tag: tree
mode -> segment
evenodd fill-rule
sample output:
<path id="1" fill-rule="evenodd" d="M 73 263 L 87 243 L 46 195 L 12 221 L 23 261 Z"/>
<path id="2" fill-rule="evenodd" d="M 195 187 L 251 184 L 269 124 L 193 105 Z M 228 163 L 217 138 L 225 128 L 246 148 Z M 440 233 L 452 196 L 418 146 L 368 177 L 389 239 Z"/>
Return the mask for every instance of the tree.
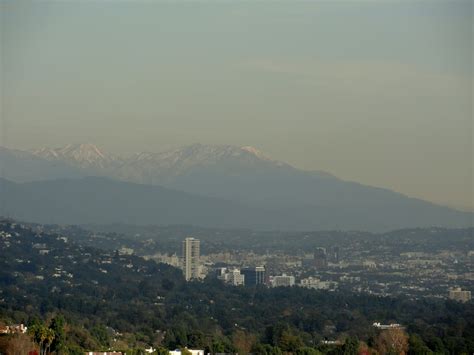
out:
<path id="1" fill-rule="evenodd" d="M 233 344 L 238 351 L 239 353 L 243 353 L 245 354 L 250 353 L 252 348 L 256 342 L 256 338 L 254 334 L 250 334 L 241 330 L 236 330 L 232 335 L 232 340 Z"/>
<path id="2" fill-rule="evenodd" d="M 45 333 L 46 326 L 40 321 L 36 319 L 34 319 L 32 323 L 28 328 L 28 332 L 32 337 L 35 343 L 39 345 L 40 355 L 43 355 L 45 350 L 44 345 L 46 331 Z"/>
<path id="3" fill-rule="evenodd" d="M 389 329 L 381 332 L 377 338 L 375 342 L 375 346 L 378 351 L 382 354 L 404 355 L 407 354 L 408 348 L 408 337 L 405 331 L 401 329 Z"/>
<path id="4" fill-rule="evenodd" d="M 51 349 L 51 345 L 55 337 L 55 334 L 53 329 L 44 327 L 42 332 L 42 336 L 44 348 L 44 353 L 42 354 L 49 354 Z"/>
<path id="5" fill-rule="evenodd" d="M 344 344 L 342 347 L 342 351 L 343 355 L 357 355 L 359 350 L 359 342 L 357 338 L 347 337 Z"/>
<path id="6" fill-rule="evenodd" d="M 52 319 L 49 329 L 50 328 L 54 333 L 54 338 L 51 344 L 51 351 L 55 352 L 59 354 L 64 350 L 65 346 L 65 332 L 64 328 L 65 322 L 64 317 L 60 315 L 59 315 Z"/>
<path id="7" fill-rule="evenodd" d="M 109 338 L 107 330 L 104 325 L 95 325 L 91 330 L 91 335 L 93 335 L 96 340 L 100 343 L 102 347 L 106 347 L 109 346 Z"/>
<path id="8" fill-rule="evenodd" d="M 170 352 L 166 349 L 162 347 L 159 347 L 155 349 L 155 354 L 158 355 L 168 355 L 169 353 Z"/>
<path id="9" fill-rule="evenodd" d="M 213 339 L 211 344 L 208 349 L 208 352 L 213 353 L 221 353 L 225 352 L 225 344 L 221 341 L 217 339 Z"/>
<path id="10" fill-rule="evenodd" d="M 188 346 L 192 348 L 202 348 L 205 344 L 205 339 L 204 334 L 200 331 L 195 331 L 188 335 Z"/>
<path id="11" fill-rule="evenodd" d="M 54 330 L 48 327 L 43 323 L 39 321 L 35 320 L 32 326 L 28 327 L 28 333 L 33 337 L 34 341 L 39 345 L 40 355 L 44 355 L 50 353 L 50 348 L 52 343 L 55 338 L 55 334 Z"/>
<path id="12" fill-rule="evenodd" d="M 296 355 L 320 355 L 321 353 L 321 352 L 313 348 L 309 347 L 302 347 L 296 350 Z"/>
<path id="13" fill-rule="evenodd" d="M 295 351 L 300 348 L 303 347 L 303 343 L 300 337 L 291 333 L 288 331 L 283 331 L 278 343 L 279 347 L 284 351 L 291 352 Z"/>
<path id="14" fill-rule="evenodd" d="M 257 344 L 252 348 L 252 353 L 259 355 L 281 355 L 282 353 L 281 349 L 278 347 L 274 347 L 268 344 Z"/>
<path id="15" fill-rule="evenodd" d="M 440 338 L 436 337 L 431 337 L 426 341 L 428 347 L 433 350 L 433 352 L 442 354 L 446 352 L 445 347 L 442 340 Z"/>
<path id="16" fill-rule="evenodd" d="M 10 337 L 7 344 L 6 353 L 10 355 L 22 355 L 27 354 L 31 351 L 36 350 L 36 347 L 30 335 L 26 334 L 15 334 Z"/>
<path id="17" fill-rule="evenodd" d="M 279 340 L 281 337 L 284 331 L 288 331 L 289 329 L 288 324 L 282 323 L 281 322 L 271 326 L 266 327 L 265 334 L 264 342 L 268 344 L 270 344 L 274 346 L 278 345 Z"/>
<path id="18" fill-rule="evenodd" d="M 408 354 L 411 355 L 430 355 L 434 353 L 429 349 L 421 338 L 418 334 L 411 334 L 409 338 L 409 349 Z"/>

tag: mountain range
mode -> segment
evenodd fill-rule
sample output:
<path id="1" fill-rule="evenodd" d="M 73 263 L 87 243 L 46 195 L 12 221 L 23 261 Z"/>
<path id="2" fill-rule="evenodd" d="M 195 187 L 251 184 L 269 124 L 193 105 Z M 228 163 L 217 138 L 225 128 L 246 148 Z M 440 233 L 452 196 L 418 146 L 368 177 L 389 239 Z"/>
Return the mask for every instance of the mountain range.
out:
<path id="1" fill-rule="evenodd" d="M 143 152 L 124 157 L 110 154 L 91 144 L 80 144 L 57 148 L 45 148 L 29 151 L 0 148 L 0 171 L 3 214 L 38 222 L 65 223 L 103 223 L 124 222 L 140 224 L 193 224 L 202 226 L 297 230 L 332 229 L 386 230 L 399 228 L 432 226 L 463 227 L 472 225 L 472 213 L 462 212 L 403 195 L 387 189 L 377 188 L 343 180 L 322 171 L 303 171 L 288 164 L 271 159 L 254 147 L 239 147 L 228 145 L 208 145 L 196 144 L 160 153 Z"/>

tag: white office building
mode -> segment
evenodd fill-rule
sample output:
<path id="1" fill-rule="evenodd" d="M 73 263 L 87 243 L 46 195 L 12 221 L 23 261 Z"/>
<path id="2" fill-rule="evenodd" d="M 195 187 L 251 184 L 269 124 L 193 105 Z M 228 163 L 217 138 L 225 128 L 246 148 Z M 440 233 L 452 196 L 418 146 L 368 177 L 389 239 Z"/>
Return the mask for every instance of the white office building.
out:
<path id="1" fill-rule="evenodd" d="M 244 285 L 245 281 L 245 276 L 242 274 L 241 273 L 239 269 L 234 269 L 229 272 L 229 283 L 230 283 L 235 286 L 237 286 Z"/>
<path id="2" fill-rule="evenodd" d="M 313 277 L 309 277 L 307 278 L 301 279 L 300 284 L 301 287 L 315 289 L 323 289 L 327 290 L 332 288 L 336 284 L 333 282 L 325 281 L 321 281 L 320 279 Z"/>
<path id="3" fill-rule="evenodd" d="M 282 274 L 284 275 L 277 276 L 273 276 L 272 280 L 271 278 L 271 283 L 273 287 L 290 287 L 295 285 L 295 277 L 290 275 Z"/>

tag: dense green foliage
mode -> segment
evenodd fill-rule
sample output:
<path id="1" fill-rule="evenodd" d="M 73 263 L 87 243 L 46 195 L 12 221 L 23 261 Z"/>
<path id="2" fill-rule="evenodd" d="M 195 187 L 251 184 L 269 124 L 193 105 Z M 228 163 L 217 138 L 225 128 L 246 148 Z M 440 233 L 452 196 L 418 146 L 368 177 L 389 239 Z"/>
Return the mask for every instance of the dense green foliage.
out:
<path id="1" fill-rule="evenodd" d="M 3 221 L 0 225 L 0 247 L 2 251 L 0 259 L 0 318 L 6 323 L 23 322 L 31 326 L 35 338 L 44 333 L 37 320 L 41 317 L 55 335 L 47 341 L 50 350 L 69 349 L 70 354 L 81 349 L 95 350 L 99 349 L 141 347 L 152 345 L 170 349 L 178 347 L 205 348 L 212 352 L 255 352 L 263 354 L 275 354 L 289 351 L 299 354 L 333 353 L 354 354 L 362 341 L 376 349 L 380 333 L 371 326 L 374 321 L 406 324 L 409 335 L 410 352 L 414 354 L 442 353 L 451 354 L 472 353 L 474 349 L 474 303 L 463 304 L 442 300 L 412 300 L 401 298 L 384 298 L 367 295 L 317 291 L 298 288 L 251 288 L 229 287 L 214 279 L 187 283 L 177 269 L 140 258 L 78 245 L 58 235 L 37 232 L 17 224 Z M 341 346 L 322 345 L 323 339 L 341 340 Z"/>

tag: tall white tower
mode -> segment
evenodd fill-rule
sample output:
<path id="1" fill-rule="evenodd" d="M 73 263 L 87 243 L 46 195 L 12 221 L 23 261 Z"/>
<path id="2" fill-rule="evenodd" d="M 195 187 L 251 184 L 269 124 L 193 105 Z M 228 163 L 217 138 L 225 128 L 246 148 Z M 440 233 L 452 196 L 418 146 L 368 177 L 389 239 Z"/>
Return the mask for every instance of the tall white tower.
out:
<path id="1" fill-rule="evenodd" d="M 186 281 L 193 279 L 199 278 L 200 256 L 200 241 L 197 239 L 191 237 L 187 237 L 183 242 L 182 253 L 183 271 Z"/>

